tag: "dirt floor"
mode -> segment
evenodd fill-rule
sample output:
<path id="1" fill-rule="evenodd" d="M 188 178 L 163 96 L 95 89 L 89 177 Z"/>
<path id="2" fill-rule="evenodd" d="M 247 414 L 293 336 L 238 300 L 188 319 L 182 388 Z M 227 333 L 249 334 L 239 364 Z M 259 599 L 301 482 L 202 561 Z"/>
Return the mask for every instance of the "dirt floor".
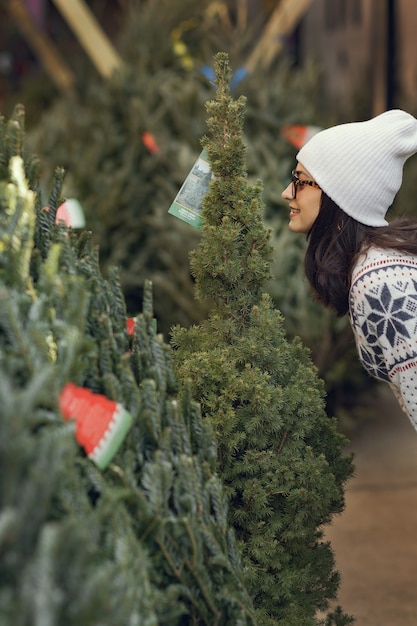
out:
<path id="1" fill-rule="evenodd" d="M 349 483 L 346 495 L 346 508 L 342 515 L 335 519 L 326 532 L 335 552 L 337 567 L 342 577 L 338 600 L 345 611 L 356 618 L 355 626 L 417 626 L 417 434 L 408 419 L 402 412 L 388 387 L 384 385 L 379 391 L 375 403 L 375 416 L 351 437 L 351 447 L 356 455 L 356 475 Z"/>

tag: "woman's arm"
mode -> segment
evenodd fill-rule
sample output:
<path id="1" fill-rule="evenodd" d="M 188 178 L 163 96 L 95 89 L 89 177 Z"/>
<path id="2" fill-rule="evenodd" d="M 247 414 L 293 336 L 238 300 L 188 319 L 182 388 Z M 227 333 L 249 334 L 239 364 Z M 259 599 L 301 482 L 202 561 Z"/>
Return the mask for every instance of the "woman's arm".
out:
<path id="1" fill-rule="evenodd" d="M 374 377 L 391 383 L 401 404 L 417 430 L 417 259 L 390 251 L 374 251 L 354 270 L 350 292 L 349 310 L 351 322 L 360 359 L 366 370 Z"/>

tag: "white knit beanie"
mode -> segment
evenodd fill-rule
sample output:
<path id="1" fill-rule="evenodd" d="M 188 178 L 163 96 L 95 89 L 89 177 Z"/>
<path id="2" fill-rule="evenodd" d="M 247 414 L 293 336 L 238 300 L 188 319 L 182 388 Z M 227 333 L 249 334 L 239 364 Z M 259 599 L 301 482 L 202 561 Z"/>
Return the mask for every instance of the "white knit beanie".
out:
<path id="1" fill-rule="evenodd" d="M 411 115 L 401 110 L 390 110 L 368 121 L 342 124 L 322 131 L 313 136 L 301 149 L 297 155 L 297 160 L 304 166 L 326 194 L 347 214 L 363 224 L 377 227 L 386 225 L 385 215 L 402 183 L 403 167 L 406 160 L 417 151 L 417 120 Z"/>

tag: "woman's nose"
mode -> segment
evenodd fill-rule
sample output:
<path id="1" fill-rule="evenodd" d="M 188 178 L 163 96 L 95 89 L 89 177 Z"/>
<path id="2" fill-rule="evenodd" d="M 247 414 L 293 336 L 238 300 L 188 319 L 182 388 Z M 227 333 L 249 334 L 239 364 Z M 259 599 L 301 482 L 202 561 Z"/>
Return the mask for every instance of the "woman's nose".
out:
<path id="1" fill-rule="evenodd" d="M 283 190 L 281 194 L 283 198 L 287 200 L 291 200 L 293 197 L 292 187 L 292 183 L 289 183 L 287 187 Z"/>

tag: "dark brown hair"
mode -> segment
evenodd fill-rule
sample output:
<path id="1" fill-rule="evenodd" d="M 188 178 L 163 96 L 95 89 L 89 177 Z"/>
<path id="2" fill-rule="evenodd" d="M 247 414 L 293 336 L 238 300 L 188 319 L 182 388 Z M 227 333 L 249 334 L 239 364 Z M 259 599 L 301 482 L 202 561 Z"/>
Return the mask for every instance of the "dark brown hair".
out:
<path id="1" fill-rule="evenodd" d="M 343 212 L 337 204 L 322 191 L 321 204 L 319 214 L 307 236 L 308 244 L 305 259 L 305 270 L 306 276 L 312 286 L 315 298 L 327 307 L 333 309 L 340 318 L 348 312 L 348 300 L 352 268 L 359 254 L 372 246 L 402 251 L 417 256 L 417 221 L 410 218 L 396 218 L 386 227 L 375 227 L 365 226 Z"/>

